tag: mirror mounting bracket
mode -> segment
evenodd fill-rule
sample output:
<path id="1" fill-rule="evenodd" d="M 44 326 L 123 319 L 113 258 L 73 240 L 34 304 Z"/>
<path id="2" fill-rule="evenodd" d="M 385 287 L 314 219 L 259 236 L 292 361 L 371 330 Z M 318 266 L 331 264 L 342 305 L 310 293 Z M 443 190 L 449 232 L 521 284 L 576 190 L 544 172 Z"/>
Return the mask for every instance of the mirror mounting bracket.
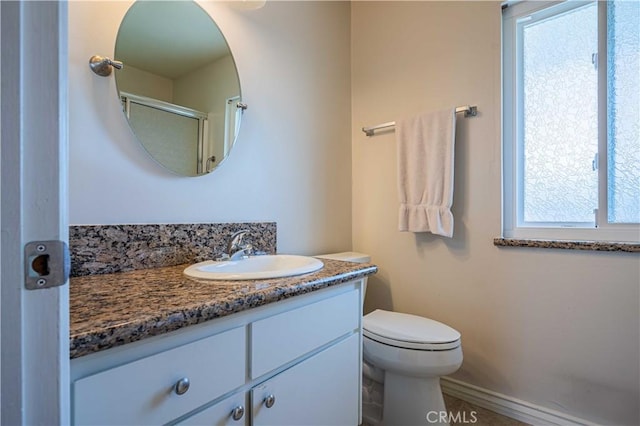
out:
<path id="1" fill-rule="evenodd" d="M 123 64 L 121 61 L 111 60 L 110 58 L 97 55 L 95 55 L 90 58 L 89 63 L 91 70 L 97 75 L 105 77 L 109 76 L 112 72 L 113 68 L 119 69 L 123 69 Z"/>

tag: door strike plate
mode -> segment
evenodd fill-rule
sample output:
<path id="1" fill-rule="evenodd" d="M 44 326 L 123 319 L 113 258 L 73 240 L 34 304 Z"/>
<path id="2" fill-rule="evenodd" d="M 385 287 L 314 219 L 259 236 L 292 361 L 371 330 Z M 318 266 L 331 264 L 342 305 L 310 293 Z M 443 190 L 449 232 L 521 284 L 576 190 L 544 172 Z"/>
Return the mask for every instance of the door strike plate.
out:
<path id="1" fill-rule="evenodd" d="M 56 240 L 38 241 L 30 242 L 25 245 L 24 260 L 25 288 L 31 290 L 49 288 L 63 285 L 69 280 L 70 266 L 70 257 L 68 247 L 65 242 Z"/>

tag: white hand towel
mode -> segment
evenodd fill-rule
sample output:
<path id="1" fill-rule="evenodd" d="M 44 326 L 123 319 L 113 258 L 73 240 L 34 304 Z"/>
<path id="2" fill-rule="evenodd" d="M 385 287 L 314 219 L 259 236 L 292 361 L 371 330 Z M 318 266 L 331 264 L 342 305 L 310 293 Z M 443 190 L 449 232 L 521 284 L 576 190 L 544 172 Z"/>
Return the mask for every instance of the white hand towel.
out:
<path id="1" fill-rule="evenodd" d="M 398 168 L 398 185 L 400 202 L 399 215 L 399 231 L 428 232 L 448 237 L 453 237 L 454 218 L 450 210 L 453 202 L 455 126 L 456 119 L 455 108 L 421 114 L 408 119 L 396 120 L 396 128 Z"/>

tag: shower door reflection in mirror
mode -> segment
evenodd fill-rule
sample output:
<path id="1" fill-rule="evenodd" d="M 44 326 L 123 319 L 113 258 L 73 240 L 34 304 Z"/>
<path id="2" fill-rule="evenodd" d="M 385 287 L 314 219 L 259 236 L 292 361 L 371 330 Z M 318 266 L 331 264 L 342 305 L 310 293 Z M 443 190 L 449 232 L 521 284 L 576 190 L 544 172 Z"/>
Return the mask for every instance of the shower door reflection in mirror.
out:
<path id="1" fill-rule="evenodd" d="M 207 138 L 208 123 L 207 114 L 201 112 L 152 99 L 121 92 L 121 97 L 126 116 L 132 129 L 146 150 L 156 161 L 178 174 L 186 176 L 193 176 L 203 173 L 203 152 Z"/>

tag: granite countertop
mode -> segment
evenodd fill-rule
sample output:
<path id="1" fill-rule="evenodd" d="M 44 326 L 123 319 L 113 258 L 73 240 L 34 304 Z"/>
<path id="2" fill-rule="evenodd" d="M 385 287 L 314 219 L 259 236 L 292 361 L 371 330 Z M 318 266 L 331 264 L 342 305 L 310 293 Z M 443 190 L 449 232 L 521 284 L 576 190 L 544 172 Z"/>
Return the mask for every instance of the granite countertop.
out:
<path id="1" fill-rule="evenodd" d="M 316 272 L 293 277 L 250 281 L 211 281 L 195 279 L 185 276 L 182 271 L 189 265 L 182 265 L 109 274 L 75 277 L 70 279 L 70 357 L 75 358 L 210 320 L 367 276 L 378 271 L 375 265 L 323 259 L 324 268 Z"/>

